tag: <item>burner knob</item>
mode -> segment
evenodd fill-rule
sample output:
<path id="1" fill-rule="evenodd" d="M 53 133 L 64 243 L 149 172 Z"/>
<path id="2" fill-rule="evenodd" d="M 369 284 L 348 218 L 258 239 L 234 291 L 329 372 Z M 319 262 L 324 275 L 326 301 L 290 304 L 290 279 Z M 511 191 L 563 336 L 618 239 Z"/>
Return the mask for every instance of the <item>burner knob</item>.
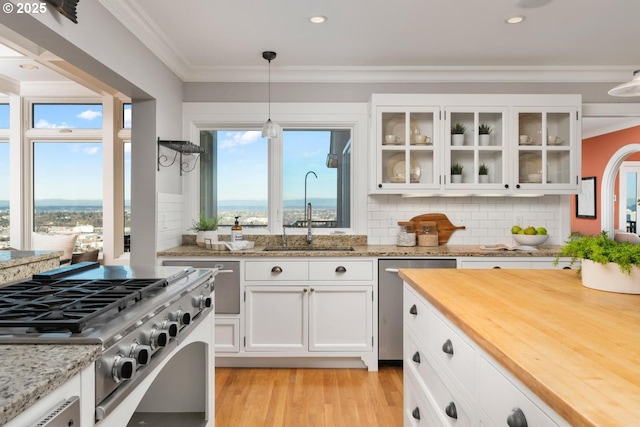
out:
<path id="1" fill-rule="evenodd" d="M 175 312 L 173 312 L 168 315 L 169 319 L 178 322 L 182 325 L 186 325 L 190 324 L 191 320 L 191 316 L 189 312 L 183 312 L 182 310 L 178 310 Z"/>
<path id="2" fill-rule="evenodd" d="M 199 296 L 195 296 L 192 300 L 193 306 L 201 310 L 205 308 L 206 307 L 211 307 L 212 302 L 211 298 L 204 295 L 200 295 Z"/>
<path id="3" fill-rule="evenodd" d="M 136 367 L 136 363 L 135 359 L 119 354 L 114 359 L 112 367 L 112 377 L 115 382 L 118 383 L 125 380 L 130 380 L 135 375 Z"/>
<path id="4" fill-rule="evenodd" d="M 150 361 L 151 353 L 151 346 L 139 344 L 137 343 L 132 344 L 129 356 L 135 359 L 138 365 L 146 365 Z"/>
<path id="5" fill-rule="evenodd" d="M 156 327 L 154 327 L 149 332 L 145 334 L 146 336 L 146 340 L 148 344 L 152 350 L 156 349 L 158 347 L 166 347 L 169 337 L 167 331 Z"/>
<path id="6" fill-rule="evenodd" d="M 170 338 L 176 338 L 179 332 L 179 323 L 176 321 L 164 320 L 160 326 L 160 328 L 167 331 Z"/>

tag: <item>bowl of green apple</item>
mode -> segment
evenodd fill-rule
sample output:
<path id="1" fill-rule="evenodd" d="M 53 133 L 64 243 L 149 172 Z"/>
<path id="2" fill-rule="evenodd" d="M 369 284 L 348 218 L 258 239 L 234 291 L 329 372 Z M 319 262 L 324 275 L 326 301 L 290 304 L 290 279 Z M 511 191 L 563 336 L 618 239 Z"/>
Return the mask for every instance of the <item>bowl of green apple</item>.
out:
<path id="1" fill-rule="evenodd" d="M 536 227 L 538 228 L 532 226 L 524 227 L 518 225 L 514 225 L 511 230 L 512 236 L 515 242 L 519 245 L 534 246 L 538 246 L 544 244 L 547 240 L 549 236 L 548 236 L 546 228 L 542 227 Z"/>

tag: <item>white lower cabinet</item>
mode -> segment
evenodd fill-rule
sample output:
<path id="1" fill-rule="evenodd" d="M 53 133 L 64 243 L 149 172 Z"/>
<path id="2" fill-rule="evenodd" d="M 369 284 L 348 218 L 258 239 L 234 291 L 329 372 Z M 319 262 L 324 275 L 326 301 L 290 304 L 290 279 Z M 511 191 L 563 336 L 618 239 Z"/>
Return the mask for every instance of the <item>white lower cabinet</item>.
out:
<path id="1" fill-rule="evenodd" d="M 240 334 L 239 336 L 240 320 L 237 318 L 232 318 L 216 317 L 215 322 L 215 353 L 238 352 L 240 348 Z"/>
<path id="2" fill-rule="evenodd" d="M 558 263 L 554 265 L 555 257 L 471 257 L 467 258 L 458 258 L 458 268 L 471 269 L 561 269 L 575 269 L 579 268 L 579 263 L 575 263 L 574 265 L 570 265 L 570 259 L 560 259 Z"/>
<path id="3" fill-rule="evenodd" d="M 458 328 L 414 290 L 411 286 L 405 283 L 403 308 L 404 330 L 404 426 L 475 426 L 486 427 L 513 426 L 546 427 L 568 425 L 565 421 Z"/>
<path id="4" fill-rule="evenodd" d="M 244 301 L 244 338 L 241 343 L 240 357 L 269 357 L 360 358 L 370 370 L 377 370 L 377 346 L 374 339 L 376 335 L 377 303 L 373 260 L 356 260 L 324 259 L 319 261 L 271 259 L 245 262 Z"/>

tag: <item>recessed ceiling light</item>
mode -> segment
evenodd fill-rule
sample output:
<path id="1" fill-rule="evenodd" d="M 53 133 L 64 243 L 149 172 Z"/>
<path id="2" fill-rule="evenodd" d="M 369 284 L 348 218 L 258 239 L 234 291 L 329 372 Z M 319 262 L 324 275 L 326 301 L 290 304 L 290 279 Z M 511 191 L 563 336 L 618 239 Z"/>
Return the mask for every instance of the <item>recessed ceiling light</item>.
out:
<path id="1" fill-rule="evenodd" d="M 39 67 L 35 65 L 31 64 L 21 64 L 20 67 L 21 68 L 28 70 L 35 70 L 39 69 Z"/>
<path id="2" fill-rule="evenodd" d="M 514 16 L 509 18 L 505 20 L 506 23 L 511 24 L 517 24 L 523 22 L 525 19 L 525 17 L 521 15 L 517 15 L 519 16 Z"/>
<path id="3" fill-rule="evenodd" d="M 327 17 L 325 16 L 318 15 L 316 16 L 311 16 L 309 19 L 310 22 L 316 24 L 321 24 L 326 22 L 327 21 Z"/>

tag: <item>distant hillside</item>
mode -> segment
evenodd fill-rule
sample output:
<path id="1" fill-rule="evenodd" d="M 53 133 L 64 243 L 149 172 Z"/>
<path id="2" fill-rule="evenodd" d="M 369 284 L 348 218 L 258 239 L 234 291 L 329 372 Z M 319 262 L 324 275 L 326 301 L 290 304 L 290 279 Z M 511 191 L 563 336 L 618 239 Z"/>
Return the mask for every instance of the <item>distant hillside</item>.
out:
<path id="1" fill-rule="evenodd" d="M 267 209 L 267 200 L 221 200 L 219 203 L 219 207 L 223 209 L 236 208 L 246 208 L 246 207 Z M 328 198 L 308 198 L 307 203 L 311 202 L 314 207 L 323 208 L 336 208 L 336 200 Z M 298 207 L 302 209 L 304 206 L 304 199 L 293 199 L 289 200 L 284 200 L 284 208 L 296 208 Z"/>
<path id="2" fill-rule="evenodd" d="M 63 199 L 39 199 L 35 201 L 35 207 L 38 208 L 54 206 L 59 207 L 72 207 L 76 206 L 89 207 L 99 207 L 103 205 L 103 201 L 99 199 L 92 199 L 88 200 L 84 199 L 75 200 Z M 0 209 L 5 209 L 9 207 L 9 200 L 0 200 Z M 125 206 L 130 206 L 129 200 L 125 200 Z"/>

